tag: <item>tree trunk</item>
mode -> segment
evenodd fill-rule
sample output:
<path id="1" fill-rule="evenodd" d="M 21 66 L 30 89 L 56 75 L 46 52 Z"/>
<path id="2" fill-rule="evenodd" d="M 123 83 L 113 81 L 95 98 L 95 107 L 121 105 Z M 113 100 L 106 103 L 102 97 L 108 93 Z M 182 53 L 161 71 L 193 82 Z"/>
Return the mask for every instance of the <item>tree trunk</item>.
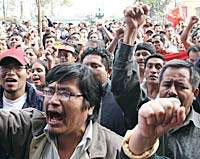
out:
<path id="1" fill-rule="evenodd" d="M 5 4 L 5 0 L 3 0 L 3 18 L 5 21 L 6 17 Z"/>
<path id="2" fill-rule="evenodd" d="M 36 0 L 36 2 L 38 10 L 38 23 L 39 37 L 40 38 L 39 42 L 39 46 L 41 49 L 42 45 L 42 16 L 41 12 L 42 14 L 41 9 L 42 11 L 41 7 L 42 9 L 41 4 L 41 0 Z"/>

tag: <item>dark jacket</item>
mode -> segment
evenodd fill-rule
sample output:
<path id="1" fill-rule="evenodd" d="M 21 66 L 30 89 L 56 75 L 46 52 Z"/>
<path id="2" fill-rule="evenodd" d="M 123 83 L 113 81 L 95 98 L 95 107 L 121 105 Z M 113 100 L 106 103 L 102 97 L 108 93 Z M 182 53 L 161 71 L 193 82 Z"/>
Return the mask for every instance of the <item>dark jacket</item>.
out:
<path id="1" fill-rule="evenodd" d="M 43 111 L 43 100 L 44 98 L 40 95 L 38 93 L 28 82 L 26 85 L 27 98 L 25 104 L 23 105 L 23 109 L 26 108 L 32 107 L 37 109 Z M 10 155 L 7 153 L 6 153 L 4 149 L 0 146 L 0 159 L 11 159 Z M 3 94 L 4 90 L 1 86 L 0 88 L 0 108 L 3 108 Z"/>
<path id="2" fill-rule="evenodd" d="M 27 94 L 27 98 L 25 103 L 23 107 L 24 110 L 24 108 L 28 108 L 30 107 L 35 108 L 39 110 L 43 111 L 43 100 L 44 100 L 43 96 L 40 95 L 39 92 L 38 92 L 28 83 L 27 82 L 25 90 Z M 4 90 L 1 86 L 0 88 L 0 108 L 3 108 L 3 94 Z"/>
<path id="3" fill-rule="evenodd" d="M 123 112 L 120 107 L 117 103 L 114 97 L 112 92 L 111 91 L 111 84 L 110 79 L 104 87 L 105 94 L 102 99 L 102 105 L 100 113 L 101 113 L 100 124 L 113 131 L 118 134 L 122 136 L 124 136 L 127 130 L 132 128 L 132 126 L 133 124 L 125 117 Z"/>
<path id="4" fill-rule="evenodd" d="M 113 64 L 112 81 L 112 91 L 118 104 L 119 104 L 125 115 L 131 122 L 133 127 L 137 124 L 138 116 L 138 108 L 141 103 L 145 101 L 147 97 L 143 90 L 140 86 L 137 63 L 133 60 L 132 59 L 134 46 L 127 45 L 120 42 L 115 56 L 115 60 Z"/>

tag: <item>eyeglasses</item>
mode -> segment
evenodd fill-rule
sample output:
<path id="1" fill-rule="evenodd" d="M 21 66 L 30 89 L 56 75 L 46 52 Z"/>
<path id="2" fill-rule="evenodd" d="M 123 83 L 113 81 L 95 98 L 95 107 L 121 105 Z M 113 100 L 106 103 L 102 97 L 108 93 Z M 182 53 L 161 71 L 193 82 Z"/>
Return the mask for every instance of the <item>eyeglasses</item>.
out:
<path id="1" fill-rule="evenodd" d="M 13 66 L 15 65 L 11 66 L 7 65 L 8 66 L 0 66 L 0 69 L 2 73 L 5 73 L 11 70 L 13 70 L 15 72 L 20 72 L 24 69 L 26 69 L 26 66 Z"/>
<path id="2" fill-rule="evenodd" d="M 55 93 L 56 93 L 57 96 L 59 100 L 67 101 L 70 100 L 70 97 L 81 97 L 84 95 L 80 94 L 75 94 L 63 89 L 55 90 L 55 88 L 47 87 L 46 86 L 43 90 L 43 92 L 44 96 L 48 98 L 52 98 Z"/>

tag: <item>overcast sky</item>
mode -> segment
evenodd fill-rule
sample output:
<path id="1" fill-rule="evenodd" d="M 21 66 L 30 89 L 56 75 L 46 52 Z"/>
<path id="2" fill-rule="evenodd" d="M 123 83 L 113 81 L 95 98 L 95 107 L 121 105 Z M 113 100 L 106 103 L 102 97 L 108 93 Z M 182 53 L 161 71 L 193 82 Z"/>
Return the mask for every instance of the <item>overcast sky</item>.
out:
<path id="1" fill-rule="evenodd" d="M 96 13 L 96 12 L 98 9 L 99 8 L 103 10 L 105 15 L 105 17 L 117 15 L 118 16 L 122 15 L 124 7 L 131 3 L 133 3 L 133 0 L 73 0 L 73 3 L 71 7 L 66 7 L 66 9 L 57 8 L 57 9 L 55 10 L 60 11 L 59 14 L 60 16 L 63 15 L 63 12 L 66 13 L 65 16 L 69 16 L 80 15 L 91 13 Z"/>

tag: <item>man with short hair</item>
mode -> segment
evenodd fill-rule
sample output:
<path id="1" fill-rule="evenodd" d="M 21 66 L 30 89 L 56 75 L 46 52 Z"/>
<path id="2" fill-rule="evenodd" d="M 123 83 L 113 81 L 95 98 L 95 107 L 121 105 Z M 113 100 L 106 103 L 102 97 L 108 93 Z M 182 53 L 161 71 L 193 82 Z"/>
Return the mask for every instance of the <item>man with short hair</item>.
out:
<path id="1" fill-rule="evenodd" d="M 27 63 L 25 59 L 25 53 L 20 49 L 16 49 L 12 48 L 12 49 L 5 50 L 1 55 L 0 53 L 0 77 L 2 81 L 2 83 L 0 89 L 0 108 L 5 110 L 22 109 L 32 107 L 42 111 L 43 109 L 43 97 L 39 95 L 36 91 L 27 81 L 29 75 L 28 74 L 28 67 Z M 1 147 L 0 149 L 0 158 L 2 159 L 6 158 L 5 159 L 9 158 L 10 154 L 7 154 Z"/>
<path id="2" fill-rule="evenodd" d="M 154 54 L 149 56 L 148 56 L 145 61 L 144 77 L 145 79 L 141 86 L 142 86 L 148 97 L 148 98 L 153 99 L 155 99 L 157 96 L 159 89 L 159 84 L 158 82 L 159 74 L 161 70 L 164 65 L 165 62 L 164 57 L 158 54 Z"/>
<path id="3" fill-rule="evenodd" d="M 190 47 L 187 52 L 188 53 L 188 57 L 187 61 L 193 64 L 195 64 L 196 60 L 200 57 L 200 46 L 196 45 L 197 46 Z"/>
<path id="4" fill-rule="evenodd" d="M 122 137 L 101 126 L 101 125 L 96 122 L 100 108 L 102 93 L 102 85 L 92 70 L 85 65 L 77 64 L 66 65 L 58 65 L 50 71 L 46 78 L 47 86 L 44 92 L 45 99 L 44 102 L 45 114 L 34 109 L 29 109 L 10 111 L 11 112 L 0 110 L 0 144 L 12 154 L 15 159 L 42 159 L 87 159 L 91 158 L 114 159 L 124 159 L 135 158 L 129 153 L 139 150 L 143 152 L 141 154 L 147 150 L 151 150 L 151 153 L 144 153 L 145 156 L 152 156 L 157 147 L 158 143 L 151 147 L 151 144 L 144 142 L 145 148 L 139 148 L 142 146 L 139 140 L 143 140 L 141 133 L 134 133 L 129 136 L 133 138 L 137 141 L 132 140 L 122 143 Z M 137 131 L 141 131 L 140 127 Z M 123 144 L 123 150 L 121 147 Z"/>
<path id="5" fill-rule="evenodd" d="M 150 43 L 145 42 L 137 44 L 134 55 L 135 59 L 138 64 L 139 68 L 140 81 L 142 84 L 142 82 L 144 78 L 144 66 L 145 60 L 149 55 L 156 54 L 156 50 L 154 46 Z"/>
<path id="6" fill-rule="evenodd" d="M 179 60 L 172 60 L 165 64 L 160 73 L 159 82 L 159 97 L 146 103 L 141 107 L 141 111 L 152 112 L 146 114 L 145 117 L 151 116 L 151 119 L 155 119 L 155 122 L 147 121 L 152 124 L 150 124 L 148 134 L 155 135 L 151 136 L 153 140 L 163 134 L 158 132 L 164 130 L 167 126 L 165 123 L 165 118 L 169 115 L 173 113 L 173 109 L 180 107 L 181 110 L 174 112 L 173 116 L 175 116 L 174 122 L 180 118 L 181 114 L 187 117 L 183 124 L 182 124 L 177 127 L 175 127 L 165 134 L 160 138 L 161 142 L 159 152 L 158 154 L 164 155 L 164 156 L 175 159 L 179 159 L 198 158 L 200 154 L 199 149 L 200 144 L 199 141 L 200 126 L 199 122 L 200 118 L 199 114 L 194 109 L 192 103 L 199 93 L 199 88 L 198 90 L 199 82 L 199 76 L 198 72 L 194 69 L 194 65 L 185 61 Z M 172 99 L 176 99 L 177 101 L 172 102 Z M 152 125 L 159 123 L 156 127 Z M 174 107 L 173 105 L 177 105 Z M 155 114 L 157 114 L 155 118 Z"/>
<path id="7" fill-rule="evenodd" d="M 19 34 L 17 33 L 13 33 L 8 39 L 7 44 L 9 49 L 12 48 L 16 48 L 14 49 L 21 48 L 23 47 L 23 37 Z"/>
<path id="8" fill-rule="evenodd" d="M 60 63 L 65 63 L 70 64 L 74 63 L 78 61 L 78 53 L 74 46 L 73 46 L 66 44 L 64 45 L 62 45 L 58 50 L 58 58 L 60 59 Z"/>
<path id="9" fill-rule="evenodd" d="M 56 37 L 51 35 L 49 35 L 45 37 L 45 44 L 44 48 L 47 49 L 45 48 L 50 48 L 54 47 L 56 41 Z"/>
<path id="10" fill-rule="evenodd" d="M 122 135 L 123 137 L 126 131 L 134 126 L 134 124 L 125 117 L 121 109 L 114 98 L 114 97 L 111 91 L 111 87 L 110 78 L 112 71 L 112 60 L 110 55 L 107 51 L 106 49 L 98 48 L 89 48 L 85 50 L 81 56 L 81 63 L 87 65 L 95 72 L 98 79 L 100 80 L 104 90 L 104 95 L 102 99 L 102 105 L 100 111 L 100 115 L 99 120 L 100 124 L 101 124 L 107 128 L 108 128 L 116 133 Z"/>
<path id="11" fill-rule="evenodd" d="M 156 53 L 160 53 L 158 54 L 162 53 L 162 50 L 165 50 L 165 39 L 163 35 L 161 34 L 155 34 L 154 36 L 153 34 L 151 41 L 153 45 L 154 45 L 156 49 Z"/>

